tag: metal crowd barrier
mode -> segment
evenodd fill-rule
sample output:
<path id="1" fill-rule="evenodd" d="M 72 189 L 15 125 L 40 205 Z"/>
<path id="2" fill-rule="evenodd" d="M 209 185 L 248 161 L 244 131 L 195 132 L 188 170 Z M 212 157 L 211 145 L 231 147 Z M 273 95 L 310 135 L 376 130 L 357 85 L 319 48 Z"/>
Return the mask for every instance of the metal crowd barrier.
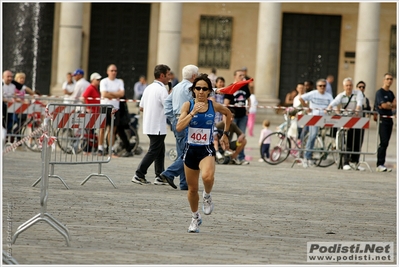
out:
<path id="1" fill-rule="evenodd" d="M 35 152 L 42 152 L 38 145 L 38 140 L 41 135 L 40 133 L 32 134 L 36 130 L 41 127 L 45 116 L 45 111 L 47 103 L 62 103 L 65 99 L 57 97 L 50 97 L 32 96 L 28 95 L 21 97 L 7 96 L 6 94 L 3 98 L 3 125 L 6 130 L 6 136 L 4 145 L 4 149 L 10 148 L 14 150 L 19 146 L 15 144 L 27 136 L 32 136 L 23 142 L 24 146 L 28 149 Z"/>
<path id="2" fill-rule="evenodd" d="M 376 155 L 378 148 L 379 114 L 374 111 L 363 111 L 356 115 L 351 112 L 347 112 L 342 110 L 339 115 L 307 115 L 297 114 L 294 116 L 287 115 L 287 127 L 293 127 L 318 126 L 319 128 L 319 133 L 321 128 L 328 131 L 328 136 L 334 138 L 336 143 L 338 143 L 337 132 L 339 135 L 341 131 L 345 131 L 353 133 L 352 138 L 345 140 L 351 142 L 351 147 L 345 147 L 346 150 L 342 150 L 338 145 L 334 151 L 329 151 L 330 153 L 349 154 L 355 154 L 360 155 L 358 166 L 362 164 L 366 165 L 370 171 L 372 171 L 369 165 L 365 160 L 365 155 Z M 295 150 L 303 153 L 307 151 L 320 153 L 327 152 L 327 147 L 320 148 L 320 147 L 309 150 L 306 149 L 306 143 L 302 143 L 301 147 L 291 147 L 291 150 Z M 371 136 L 370 123 L 374 123 L 373 118 L 374 113 L 378 115 L 376 126 L 375 136 Z M 338 168 L 342 168 L 342 162 L 339 161 Z M 286 130 L 288 137 L 290 134 L 290 129 Z M 298 156 L 297 160 L 301 161 L 303 159 Z M 291 131 L 291 135 L 293 135 L 297 131 Z M 356 151 L 356 147 L 360 147 L 359 151 Z M 296 136 L 293 140 L 298 140 Z M 347 133 L 342 133 L 346 136 Z M 361 135 L 364 138 L 360 138 Z M 296 163 L 294 162 L 292 166 Z"/>
<path id="3" fill-rule="evenodd" d="M 51 103 L 47 105 L 48 113 L 51 118 L 50 134 L 56 138 L 53 148 L 49 156 L 49 177 L 58 178 L 68 190 L 69 188 L 62 177 L 54 173 L 55 165 L 72 164 L 98 164 L 98 172 L 89 174 L 81 183 L 83 186 L 92 176 L 106 177 L 116 189 L 115 184 L 109 176 L 102 173 L 102 164 L 108 163 L 111 159 L 111 145 L 107 146 L 108 155 L 99 155 L 96 151 L 98 147 L 98 137 L 101 130 L 105 131 L 107 110 L 112 110 L 112 105 L 88 104 L 57 104 Z M 112 118 L 110 128 L 110 140 L 112 140 L 114 123 Z M 43 177 L 42 175 L 38 180 L 34 182 L 32 186 L 37 185 Z M 104 146 L 107 142 L 104 139 Z M 108 135 L 105 133 L 105 137 Z"/>
<path id="4" fill-rule="evenodd" d="M 30 227 L 39 222 L 42 221 L 46 222 L 64 237 L 68 246 L 70 246 L 69 242 L 70 236 L 67 227 L 62 224 L 56 219 L 47 212 L 48 186 L 49 176 L 47 175 L 49 171 L 49 163 L 51 151 L 50 141 L 50 137 L 48 135 L 51 129 L 50 119 L 45 117 L 44 122 L 44 131 L 43 138 L 42 146 L 43 144 L 42 155 L 42 177 L 43 177 L 41 185 L 40 203 L 41 207 L 40 213 L 36 215 L 18 227 L 12 238 L 12 244 L 14 244 L 16 240 L 19 235 Z"/>

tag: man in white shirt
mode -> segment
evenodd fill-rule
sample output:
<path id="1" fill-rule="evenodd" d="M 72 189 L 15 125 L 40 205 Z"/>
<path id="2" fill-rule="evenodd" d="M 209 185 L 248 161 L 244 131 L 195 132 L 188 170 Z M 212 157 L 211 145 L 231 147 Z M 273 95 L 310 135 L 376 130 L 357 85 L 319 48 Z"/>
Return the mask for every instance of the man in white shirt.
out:
<path id="1" fill-rule="evenodd" d="M 77 69 L 72 75 L 74 79 L 76 82 L 75 87 L 73 93 L 69 96 L 70 103 L 77 104 L 83 104 L 80 99 L 81 96 L 85 90 L 90 84 L 84 77 L 84 71 L 81 69 Z"/>
<path id="2" fill-rule="evenodd" d="M 154 70 L 155 81 L 146 88 L 143 94 L 140 104 L 140 109 L 143 113 L 143 134 L 146 134 L 150 138 L 150 143 L 148 151 L 138 166 L 134 176 L 132 182 L 139 184 L 150 184 L 151 182 L 147 181 L 145 177 L 148 169 L 153 162 L 154 164 L 156 180 L 162 181 L 160 174 L 164 171 L 165 145 L 164 141 L 167 133 L 166 118 L 164 111 L 164 102 L 168 96 L 168 92 L 165 86 L 170 79 L 170 68 L 165 65 L 157 65 Z"/>
<path id="3" fill-rule="evenodd" d="M 3 127 L 7 129 L 7 133 L 11 133 L 14 124 L 17 120 L 17 118 L 16 114 L 12 113 L 7 113 L 7 102 L 13 102 L 14 97 L 16 93 L 17 89 L 20 90 L 22 89 L 23 85 L 18 83 L 13 80 L 13 74 L 11 71 L 7 70 L 3 72 L 2 88 L 3 98 Z"/>
<path id="4" fill-rule="evenodd" d="M 309 106 L 312 111 L 308 114 L 317 115 L 324 115 L 324 111 L 333 100 L 332 95 L 326 92 L 326 79 L 319 79 L 316 83 L 317 89 L 301 95 L 299 99 L 303 107 Z M 314 145 L 318 132 L 319 126 L 309 126 L 309 137 L 306 146 L 305 158 L 302 165 L 306 168 L 310 166 L 311 167 L 315 166 L 311 159 L 312 155 L 312 151 L 314 147 Z M 309 102 L 307 105 L 305 101 Z"/>
<path id="5" fill-rule="evenodd" d="M 342 109 L 350 110 L 355 111 L 355 116 L 360 116 L 359 114 L 362 109 L 363 99 L 363 93 L 359 90 L 353 90 L 353 82 L 351 78 L 345 78 L 343 81 L 344 91 L 337 95 L 333 101 L 329 105 L 327 109 L 335 108 L 336 111 L 338 106 Z M 354 129 L 350 128 L 347 133 L 346 144 L 346 151 L 360 152 L 363 136 L 362 129 Z M 343 170 L 351 170 L 352 168 L 349 164 L 349 160 L 354 165 L 353 169 L 364 171 L 365 169 L 359 166 L 358 166 L 360 154 L 344 154 L 344 159 Z"/>
<path id="6" fill-rule="evenodd" d="M 110 135 L 108 135 L 108 143 L 112 148 L 113 156 L 117 156 L 115 152 L 115 148 L 113 146 L 115 142 L 115 136 L 117 128 L 119 124 L 120 116 L 119 108 L 120 100 L 119 98 L 123 97 L 125 93 L 124 84 L 121 79 L 116 78 L 117 73 L 117 69 L 116 65 L 112 64 L 107 67 L 107 73 L 108 77 L 101 80 L 100 85 L 101 100 L 101 104 L 108 104 L 113 106 L 112 110 L 110 109 L 107 110 L 106 127 L 109 128 L 111 124 L 111 119 L 114 118 L 113 131 L 113 135 L 112 142 L 110 142 Z M 105 129 L 100 129 L 99 134 L 99 138 L 98 155 L 105 155 L 106 153 L 103 148 L 104 137 Z"/>

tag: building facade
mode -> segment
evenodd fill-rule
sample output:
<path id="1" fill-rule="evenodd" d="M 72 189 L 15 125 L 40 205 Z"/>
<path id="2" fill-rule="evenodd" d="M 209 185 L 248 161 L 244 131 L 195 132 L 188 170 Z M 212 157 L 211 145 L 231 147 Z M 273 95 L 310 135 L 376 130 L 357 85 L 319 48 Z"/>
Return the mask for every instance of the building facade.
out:
<path id="1" fill-rule="evenodd" d="M 352 77 L 355 83 L 361 79 L 367 83 L 366 95 L 373 101 L 376 89 L 381 87 L 384 73 L 392 72 L 396 78 L 396 36 L 397 2 L 365 3 L 266 3 L 187 3 L 84 3 L 64 2 L 60 3 L 3 3 L 3 27 L 10 30 L 3 37 L 3 68 L 27 73 L 27 83 L 45 93 L 62 96 L 61 85 L 65 78 L 65 74 L 77 68 L 84 68 L 86 80 L 93 71 L 105 76 L 108 64 L 115 63 L 118 68 L 118 76 L 124 80 L 128 98 L 133 97 L 133 85 L 143 73 L 152 83 L 154 66 L 161 63 L 169 65 L 180 79 L 182 67 L 188 64 L 198 65 L 201 72 L 209 73 L 212 67 L 217 67 L 217 76 L 223 76 L 228 84 L 232 82 L 234 70 L 247 67 L 249 76 L 254 78 L 256 95 L 262 105 L 276 104 L 283 102 L 286 94 L 295 88 L 296 83 L 325 77 L 330 74 L 334 75 L 335 81 L 332 86 L 335 95 L 343 90 L 342 82 L 345 77 Z M 28 53 L 37 50 L 29 61 L 38 63 L 15 63 L 21 51 L 10 49 L 23 40 L 17 35 L 18 31 L 24 32 L 26 39 L 33 38 Z M 13 23 L 13 19 L 18 12 L 21 21 L 36 23 L 37 34 L 32 37 L 29 31 L 20 27 L 21 23 Z M 396 83 L 391 87 L 396 94 Z"/>

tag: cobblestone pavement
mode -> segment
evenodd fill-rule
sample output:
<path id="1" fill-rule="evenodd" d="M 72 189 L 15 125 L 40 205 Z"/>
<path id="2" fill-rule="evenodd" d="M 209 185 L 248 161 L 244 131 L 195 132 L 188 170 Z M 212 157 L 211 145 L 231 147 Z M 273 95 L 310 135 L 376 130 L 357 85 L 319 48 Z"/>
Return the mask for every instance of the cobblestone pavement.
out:
<path id="1" fill-rule="evenodd" d="M 202 215 L 203 221 L 199 234 L 187 234 L 191 215 L 185 191 L 175 190 L 168 186 L 141 186 L 131 182 L 134 171 L 144 154 L 130 158 L 117 158 L 102 167 L 104 173 L 109 175 L 116 185 L 116 190 L 104 177 L 92 177 L 83 187 L 79 184 L 89 173 L 97 172 L 97 165 L 55 165 L 55 173 L 63 177 L 71 190 L 66 189 L 58 179 L 50 178 L 47 211 L 69 229 L 71 237 L 71 246 L 67 247 L 64 238 L 46 223 L 40 222 L 19 235 L 15 244 L 10 245 L 9 238 L 21 224 L 40 212 L 40 184 L 34 188 L 32 184 L 41 174 L 41 154 L 22 149 L 3 155 L 3 250 L 8 251 L 21 264 L 129 264 L 306 264 L 306 243 L 310 241 L 369 241 L 396 242 L 397 237 L 396 212 L 397 194 L 396 143 L 396 131 L 394 131 L 387 157 L 387 165 L 394 167 L 393 173 L 375 173 L 375 155 L 366 157 L 374 172 L 342 171 L 335 167 L 306 169 L 296 165 L 291 169 L 292 159 L 275 167 L 258 161 L 257 137 L 249 137 L 247 155 L 253 158 L 249 166 L 217 165 L 214 189 L 212 193 L 216 208 L 210 216 Z M 173 134 L 167 134 L 167 150 L 173 147 Z M 153 182 L 154 174 L 152 165 L 146 178 Z M 142 146 L 145 150 L 149 140 L 142 136 Z M 259 133 L 260 125 L 256 125 L 255 133 Z M 172 162 L 166 159 L 166 167 Z"/>

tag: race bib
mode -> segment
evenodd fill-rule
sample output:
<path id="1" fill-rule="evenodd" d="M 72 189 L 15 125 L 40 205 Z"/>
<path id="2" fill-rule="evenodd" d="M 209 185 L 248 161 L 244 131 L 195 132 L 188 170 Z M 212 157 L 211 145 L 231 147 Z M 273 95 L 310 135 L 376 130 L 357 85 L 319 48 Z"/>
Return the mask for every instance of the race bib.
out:
<path id="1" fill-rule="evenodd" d="M 188 132 L 188 143 L 191 144 L 204 145 L 208 145 L 210 141 L 210 138 L 211 130 L 209 129 L 195 128 L 189 127 Z"/>

